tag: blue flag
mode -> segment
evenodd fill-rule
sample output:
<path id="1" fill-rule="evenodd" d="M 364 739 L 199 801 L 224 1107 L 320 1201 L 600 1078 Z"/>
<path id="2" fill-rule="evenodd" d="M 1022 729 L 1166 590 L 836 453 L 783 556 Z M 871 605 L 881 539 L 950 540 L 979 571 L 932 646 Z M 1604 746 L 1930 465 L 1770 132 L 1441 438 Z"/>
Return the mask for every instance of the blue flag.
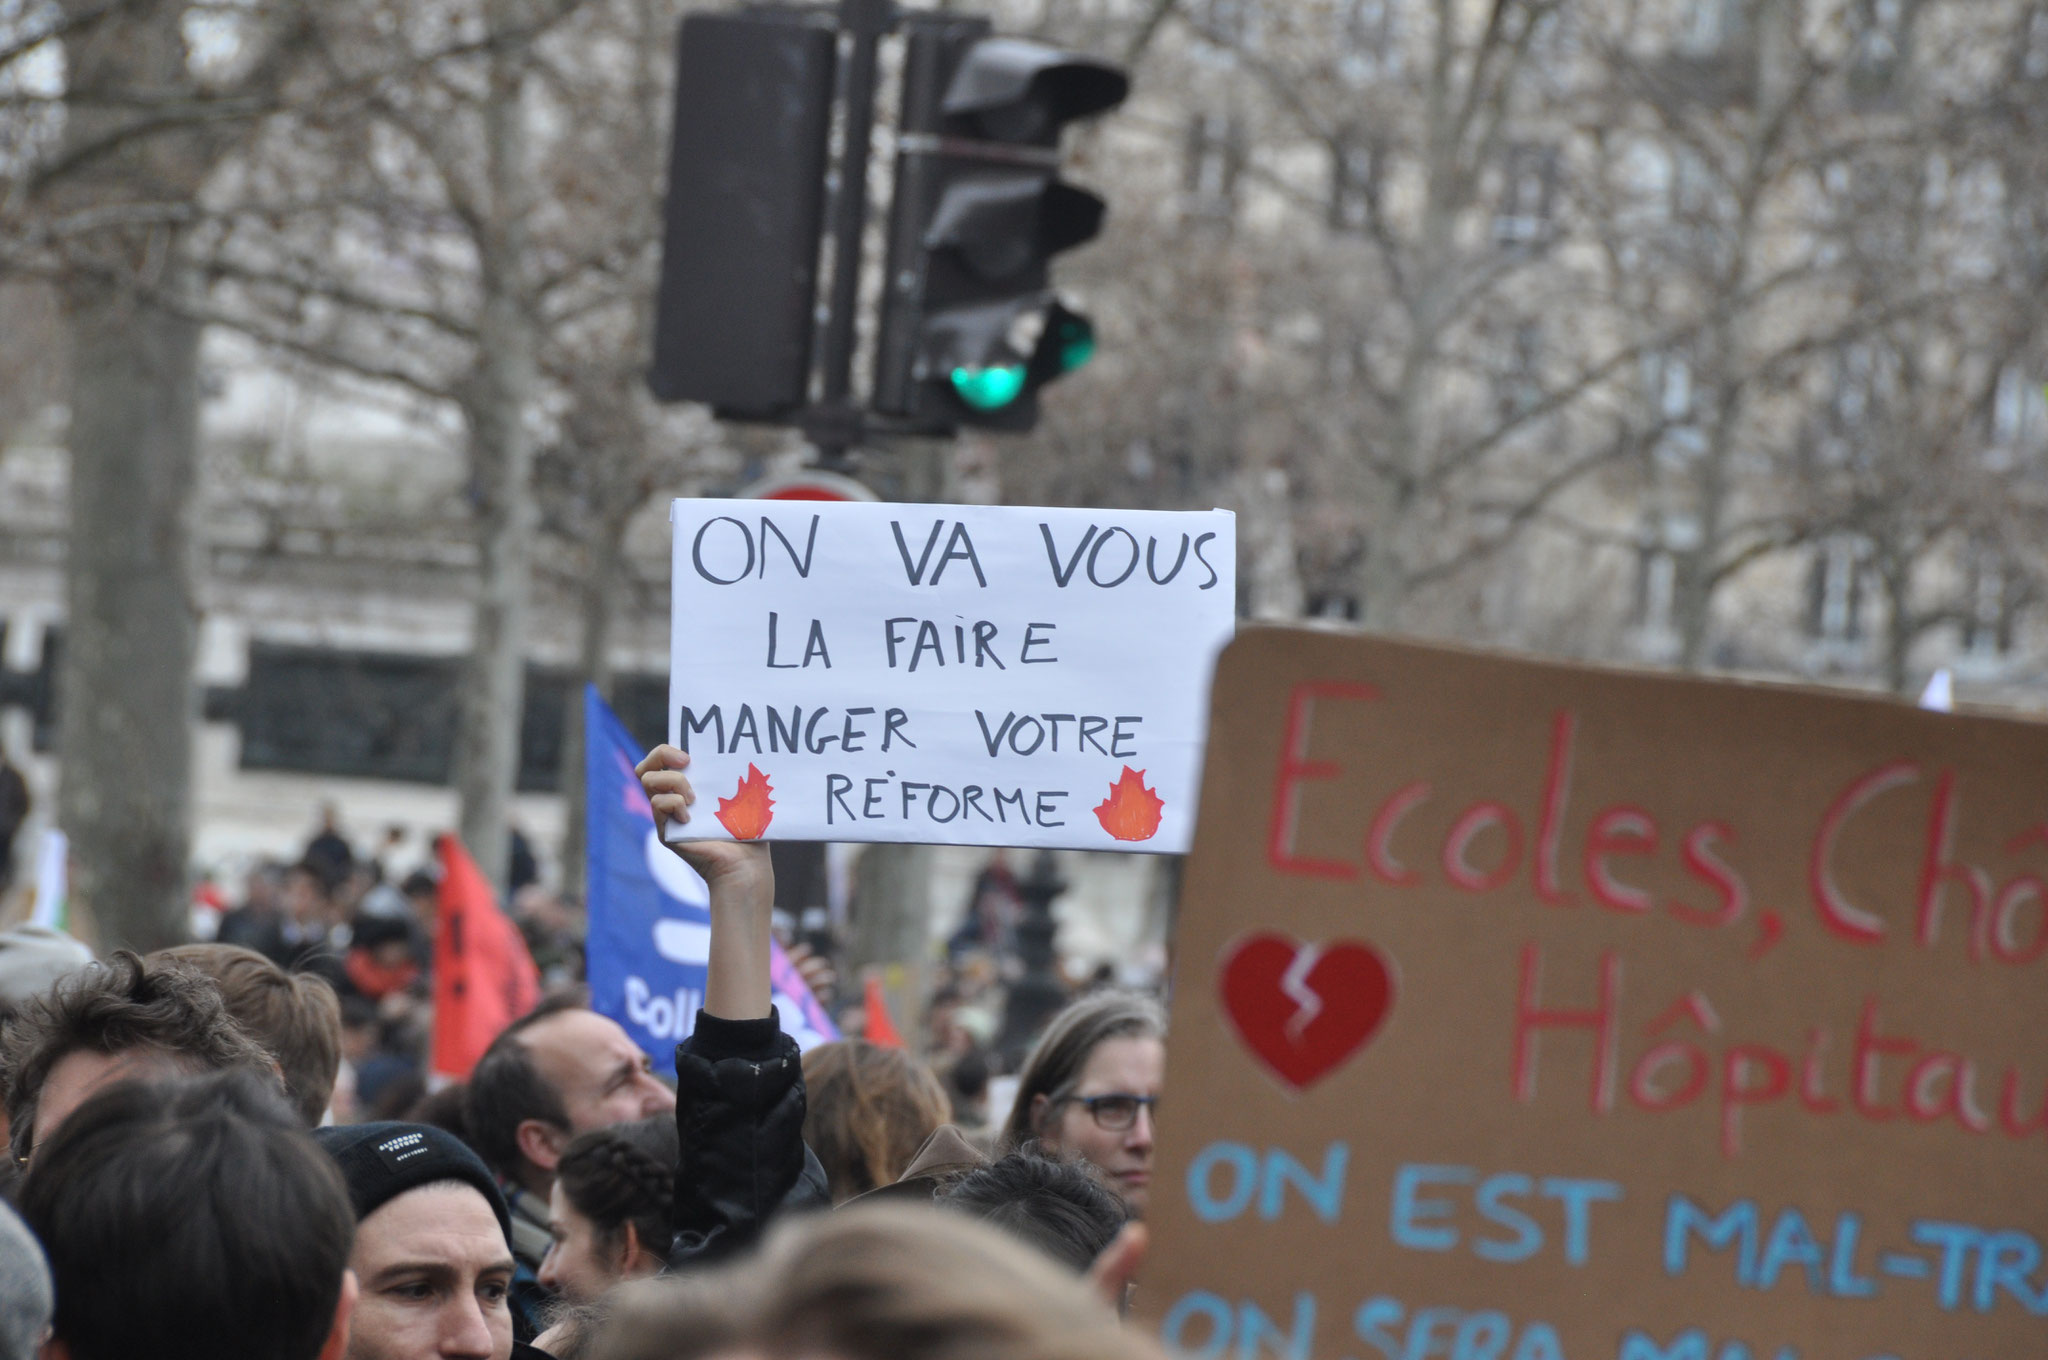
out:
<path id="1" fill-rule="evenodd" d="M 593 685 L 585 687 L 587 975 L 593 1009 L 616 1020 L 645 1051 L 664 1062 L 673 1045 L 689 1034 L 702 1001 L 710 946 L 709 895 L 703 880 L 658 837 L 651 808 L 633 769 L 642 753 Z M 773 951 L 772 986 L 783 1029 L 806 1049 L 840 1036 L 778 944 Z"/>

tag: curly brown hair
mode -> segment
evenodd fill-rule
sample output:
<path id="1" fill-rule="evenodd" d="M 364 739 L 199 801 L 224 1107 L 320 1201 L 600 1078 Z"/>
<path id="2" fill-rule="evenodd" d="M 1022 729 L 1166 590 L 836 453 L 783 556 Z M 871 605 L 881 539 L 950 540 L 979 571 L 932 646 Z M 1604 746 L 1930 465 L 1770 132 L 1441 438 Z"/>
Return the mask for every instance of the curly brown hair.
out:
<path id="1" fill-rule="evenodd" d="M 186 966 L 169 960 L 147 960 L 123 949 L 104 962 L 91 965 L 30 1002 L 7 1025 L 0 1046 L 0 1075 L 11 1125 L 10 1140 L 13 1156 L 22 1160 L 36 1144 L 36 1115 L 41 1091 L 53 1068 L 67 1055 L 80 1051 L 114 1054 L 139 1050 L 159 1051 L 191 1074 L 247 1067 L 282 1089 L 275 1058 L 230 1017 L 213 980 Z"/>
<path id="2" fill-rule="evenodd" d="M 819 1045 L 803 1055 L 807 1105 L 803 1139 L 824 1166 L 834 1204 L 896 1181 L 925 1141 L 950 1114 L 950 1101 L 929 1067 L 902 1051 L 856 1039 Z"/>

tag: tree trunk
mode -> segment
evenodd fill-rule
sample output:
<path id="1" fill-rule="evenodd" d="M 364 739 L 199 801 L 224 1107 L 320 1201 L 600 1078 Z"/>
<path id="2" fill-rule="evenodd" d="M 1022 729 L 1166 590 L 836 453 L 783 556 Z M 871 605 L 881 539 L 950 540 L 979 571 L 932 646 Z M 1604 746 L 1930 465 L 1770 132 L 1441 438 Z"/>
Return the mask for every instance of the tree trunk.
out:
<path id="1" fill-rule="evenodd" d="M 931 847 L 905 844 L 871 844 L 864 849 L 858 867 L 851 941 L 847 952 L 852 987 L 859 988 L 871 969 L 881 978 L 885 997 L 896 1026 L 914 1049 L 921 1033 L 930 950 L 929 943 L 932 906 L 930 893 Z"/>
<path id="2" fill-rule="evenodd" d="M 196 635 L 192 522 L 198 479 L 198 327 L 169 308 L 188 286 L 181 233 L 159 220 L 156 225 L 106 227 L 75 239 L 73 269 L 59 284 L 72 340 L 67 610 L 59 682 L 62 772 L 58 813 L 72 848 L 71 899 L 102 947 L 156 948 L 186 939 Z M 59 212 L 118 222 L 126 204 L 189 201 L 204 176 L 203 154 L 194 135 L 178 129 L 117 141 L 137 117 L 133 95 L 142 90 L 158 101 L 190 92 L 178 27 L 183 7 L 153 4 L 107 7 L 71 0 L 66 17 L 82 22 L 66 39 L 68 98 L 65 149 L 80 160 L 50 191 L 49 204 Z"/>
<path id="3" fill-rule="evenodd" d="M 92 921 L 98 945 L 147 951 L 180 942 L 188 935 L 187 867 L 191 836 L 190 790 L 196 639 L 191 530 L 197 463 L 198 327 L 115 285 L 73 279 L 64 290 L 73 343 L 69 552 L 66 571 L 67 615 L 62 649 L 60 746 L 63 762 L 59 815 L 71 845 L 71 901 Z"/>
<path id="4" fill-rule="evenodd" d="M 527 210 L 531 193 L 523 109 L 525 51 L 507 39 L 494 46 L 485 114 L 490 202 L 478 243 L 483 291 L 477 358 L 464 401 L 477 512 L 479 553 L 474 635 L 458 717 L 455 769 L 462 837 L 485 874 L 502 889 L 508 876 L 510 804 L 517 776 L 524 698 L 525 641 L 530 590 L 530 553 L 538 522 L 530 481 L 535 446 L 524 417 L 538 387 L 537 339 L 523 284 Z M 517 18 L 501 0 L 490 6 L 492 32 L 503 34 Z"/>
<path id="5" fill-rule="evenodd" d="M 566 805 L 561 867 L 563 891 L 581 896 L 587 854 L 584 699 L 584 685 L 594 685 L 608 703 L 611 699 L 613 675 L 609 658 L 622 556 L 623 524 L 601 523 L 588 546 L 590 557 L 583 592 L 583 636 L 577 679 L 564 700 L 561 790 Z"/>

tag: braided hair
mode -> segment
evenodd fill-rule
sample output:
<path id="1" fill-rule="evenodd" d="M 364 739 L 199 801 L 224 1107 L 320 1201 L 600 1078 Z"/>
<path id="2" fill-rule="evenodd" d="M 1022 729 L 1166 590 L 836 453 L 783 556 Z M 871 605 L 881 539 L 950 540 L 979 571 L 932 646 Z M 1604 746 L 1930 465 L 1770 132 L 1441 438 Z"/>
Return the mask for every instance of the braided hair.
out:
<path id="1" fill-rule="evenodd" d="M 607 1249 L 616 1249 L 622 1241 L 626 1224 L 632 1223 L 642 1248 L 666 1264 L 679 1142 L 673 1114 L 664 1114 L 590 1131 L 576 1137 L 562 1155 L 555 1173 L 568 1201 L 593 1224 Z"/>

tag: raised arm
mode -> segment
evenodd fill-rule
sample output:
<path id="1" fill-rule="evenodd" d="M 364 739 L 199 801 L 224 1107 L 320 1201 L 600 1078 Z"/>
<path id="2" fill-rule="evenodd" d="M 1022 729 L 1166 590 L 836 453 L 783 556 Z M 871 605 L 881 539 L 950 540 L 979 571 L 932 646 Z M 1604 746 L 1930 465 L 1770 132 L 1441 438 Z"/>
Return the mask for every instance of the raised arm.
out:
<path id="1" fill-rule="evenodd" d="M 705 881 L 709 889 L 712 930 L 703 1009 L 708 1015 L 727 1020 L 763 1019 L 771 1014 L 771 921 L 774 893 L 773 869 L 766 844 L 711 840 L 670 845 Z M 654 811 L 658 830 L 665 836 L 670 823 L 688 823 L 695 796 L 685 772 L 690 758 L 686 753 L 666 744 L 655 747 L 636 769 Z"/>
<path id="2" fill-rule="evenodd" d="M 780 1030 L 771 999 L 773 873 L 766 845 L 717 840 L 670 845 L 709 885 L 712 925 L 705 997 L 694 1031 L 676 1050 L 677 1114 L 680 1147 L 670 1264 L 675 1269 L 720 1258 L 749 1245 L 779 1211 L 829 1205 L 823 1174 L 802 1143 L 805 1103 L 801 1058 L 794 1041 Z M 685 773 L 690 757 L 672 746 L 658 746 L 636 767 L 661 830 L 688 819 L 695 796 Z"/>

